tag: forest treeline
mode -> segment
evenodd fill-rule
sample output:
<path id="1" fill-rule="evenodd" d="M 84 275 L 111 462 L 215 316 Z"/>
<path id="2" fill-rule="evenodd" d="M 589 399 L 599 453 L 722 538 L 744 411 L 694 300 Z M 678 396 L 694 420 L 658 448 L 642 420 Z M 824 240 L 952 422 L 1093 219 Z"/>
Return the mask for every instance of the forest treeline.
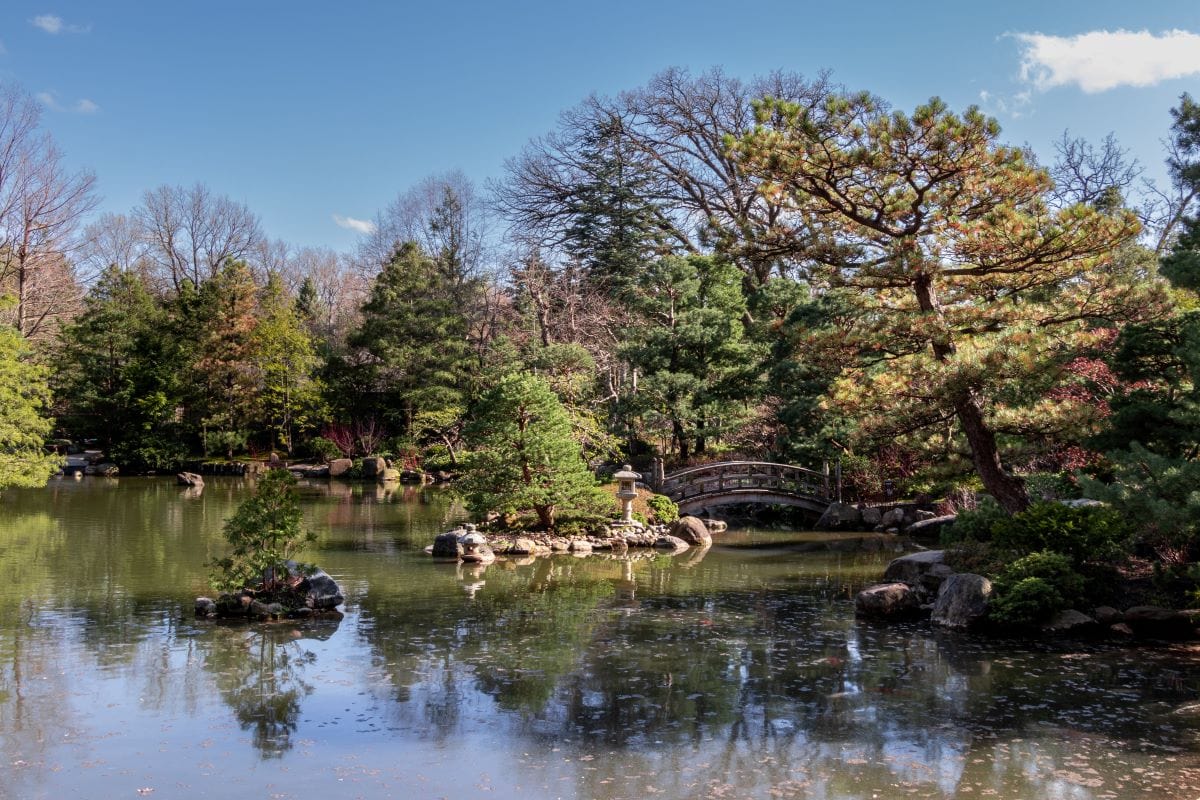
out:
<path id="1" fill-rule="evenodd" d="M 0 439 L 7 458 L 27 465 L 40 438 L 95 442 L 127 471 L 175 469 L 186 457 L 278 452 L 294 458 L 383 453 L 427 469 L 458 471 L 477 445 L 482 400 L 511 375 L 535 376 L 566 410 L 577 451 L 591 462 L 663 458 L 675 465 L 735 455 L 815 466 L 839 459 L 847 486 L 860 497 L 877 496 L 886 480 L 908 495 L 983 489 L 1010 513 L 1090 477 L 1107 496 L 1153 516 L 1162 548 L 1190 542 L 1200 518 L 1196 374 L 1200 367 L 1197 193 L 1200 188 L 1200 111 L 1187 94 L 1164 120 L 1170 185 L 1154 186 L 1112 137 L 1094 144 L 1064 135 L 1050 154 L 1004 143 L 998 123 L 973 107 L 957 113 L 937 99 L 907 112 L 869 94 L 783 72 L 745 81 L 721 73 L 669 70 L 617 97 L 590 96 L 505 163 L 502 178 L 480 187 L 458 171 L 435 175 L 400 193 L 346 254 L 270 240 L 252 210 L 203 186 L 150 188 L 135 209 L 95 217 L 94 175 L 69 172 L 26 93 L 7 86 L 0 104 L 0 285 L 11 298 L 0 348 L 7 403 Z"/>

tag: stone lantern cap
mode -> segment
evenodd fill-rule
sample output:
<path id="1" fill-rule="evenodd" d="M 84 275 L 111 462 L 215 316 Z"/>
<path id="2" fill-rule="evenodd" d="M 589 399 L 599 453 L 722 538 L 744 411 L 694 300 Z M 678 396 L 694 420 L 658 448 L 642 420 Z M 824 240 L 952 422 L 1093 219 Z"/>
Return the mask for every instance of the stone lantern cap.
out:
<path id="1" fill-rule="evenodd" d="M 631 465 L 625 464 L 621 470 L 614 473 L 613 478 L 619 481 L 635 481 L 641 479 L 642 475 L 639 473 L 632 471 Z"/>

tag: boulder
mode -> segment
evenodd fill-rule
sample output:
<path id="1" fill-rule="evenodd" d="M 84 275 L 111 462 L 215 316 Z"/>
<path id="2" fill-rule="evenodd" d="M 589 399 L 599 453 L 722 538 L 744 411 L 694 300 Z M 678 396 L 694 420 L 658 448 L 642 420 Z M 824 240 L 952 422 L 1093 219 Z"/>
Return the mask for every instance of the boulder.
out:
<path id="1" fill-rule="evenodd" d="M 462 529 L 457 529 L 440 534 L 435 538 L 432 550 L 432 555 L 437 558 L 452 558 L 457 559 L 463 554 L 463 546 L 460 544 L 459 537 L 465 533 Z"/>
<path id="2" fill-rule="evenodd" d="M 321 569 L 317 569 L 306 575 L 297 589 L 304 594 L 304 607 L 317 611 L 332 610 L 344 602 L 344 596 L 339 586 L 334 579 Z"/>
<path id="3" fill-rule="evenodd" d="M 1095 619 L 1074 609 L 1067 609 L 1057 613 L 1046 623 L 1041 628 L 1044 633 L 1062 635 L 1084 635 L 1094 633 L 1099 627 Z"/>
<path id="4" fill-rule="evenodd" d="M 1137 636 L 1177 640 L 1193 638 L 1195 631 L 1194 625 L 1189 615 L 1173 610 L 1150 606 L 1136 606 L 1126 610 L 1122 616 L 1122 621 L 1131 628 Z"/>
<path id="5" fill-rule="evenodd" d="M 936 566 L 940 565 L 944 566 L 945 550 L 929 550 L 911 554 L 892 560 L 885 569 L 883 577 L 884 582 L 900 582 L 912 585 L 917 585 L 923 576 Z"/>
<path id="6" fill-rule="evenodd" d="M 883 513 L 879 524 L 883 529 L 898 528 L 902 527 L 905 523 L 905 513 L 903 508 L 895 507 Z"/>
<path id="7" fill-rule="evenodd" d="M 872 528 L 880 524 L 882 519 L 882 512 L 877 507 L 866 507 L 861 510 L 861 520 L 864 525 Z"/>
<path id="8" fill-rule="evenodd" d="M 248 612 L 251 601 L 250 596 L 238 593 L 225 593 L 218 596 L 215 602 L 215 611 L 218 616 L 224 617 L 245 616 Z"/>
<path id="9" fill-rule="evenodd" d="M 706 518 L 702 520 L 707 529 L 710 534 L 722 533 L 727 531 L 728 527 L 727 523 L 725 521 L 711 518 Z"/>
<path id="10" fill-rule="evenodd" d="M 362 465 L 362 473 L 364 478 L 372 479 L 380 477 L 387 468 L 386 462 L 384 458 L 376 456 L 363 458 Z"/>
<path id="11" fill-rule="evenodd" d="M 348 458 L 339 458 L 328 461 L 328 464 L 330 477 L 342 477 L 349 473 L 353 466 L 353 460 Z"/>
<path id="12" fill-rule="evenodd" d="M 910 525 L 905 532 L 912 537 L 932 537 L 940 535 L 941 531 L 953 523 L 956 519 L 956 515 L 945 515 L 943 516 L 935 516 L 919 520 Z"/>
<path id="13" fill-rule="evenodd" d="M 1113 625 L 1121 622 L 1123 618 L 1120 612 L 1116 609 L 1110 606 L 1099 606 L 1093 610 L 1092 615 L 1097 622 L 1102 625 Z"/>
<path id="14" fill-rule="evenodd" d="M 538 547 L 535 542 L 527 538 L 518 538 L 513 540 L 508 550 L 508 554 L 518 556 L 535 555 L 538 551 Z"/>
<path id="15" fill-rule="evenodd" d="M 588 541 L 580 539 L 575 539 L 570 542 L 569 551 L 576 554 L 591 554 L 593 551 L 593 545 Z"/>
<path id="16" fill-rule="evenodd" d="M 830 504 L 816 524 L 817 530 L 835 530 L 852 529 L 862 524 L 862 515 L 860 510 L 855 506 L 839 502 L 835 502 Z"/>
<path id="17" fill-rule="evenodd" d="M 683 516 L 671 524 L 666 535 L 677 538 L 689 545 L 707 547 L 711 545 L 712 541 L 710 533 L 703 520 L 693 516 Z"/>
<path id="18" fill-rule="evenodd" d="M 200 474 L 189 472 L 182 472 L 177 474 L 177 482 L 179 485 L 197 488 L 202 488 L 205 482 Z"/>
<path id="19" fill-rule="evenodd" d="M 654 549 L 669 550 L 676 553 L 686 551 L 689 547 L 688 543 L 678 537 L 667 534 L 663 534 L 656 538 L 653 544 Z"/>
<path id="20" fill-rule="evenodd" d="M 425 482 L 425 473 L 418 470 L 408 469 L 399 471 L 398 478 L 402 483 L 420 484 Z"/>
<path id="21" fill-rule="evenodd" d="M 109 462 L 103 462 L 87 467 L 84 474 L 106 477 L 115 477 L 119 475 L 119 469 L 116 464 Z"/>
<path id="22" fill-rule="evenodd" d="M 938 515 L 931 511 L 924 509 L 917 509 L 914 515 L 916 523 L 935 519 Z"/>
<path id="23" fill-rule="evenodd" d="M 376 480 L 387 483 L 393 483 L 400 482 L 401 478 L 401 474 L 400 470 L 394 468 L 386 467 L 380 472 L 376 474 Z"/>
<path id="24" fill-rule="evenodd" d="M 272 619 L 279 619 L 285 614 L 285 610 L 283 606 L 276 602 L 268 603 L 264 603 L 258 600 L 252 600 L 249 609 L 251 615 L 256 617 L 261 620 Z"/>
<path id="25" fill-rule="evenodd" d="M 900 619 L 913 617 L 920 614 L 920 604 L 916 594 L 908 584 L 896 582 L 871 586 L 859 592 L 855 599 L 855 611 L 857 616 L 885 619 Z"/>
<path id="26" fill-rule="evenodd" d="M 924 603 L 931 603 L 935 601 L 940 589 L 941 585 L 946 579 L 955 574 L 954 570 L 946 564 L 935 564 L 921 576 L 915 588 L 920 599 Z"/>
<path id="27" fill-rule="evenodd" d="M 936 625 L 954 629 L 967 629 L 978 623 L 986 614 L 992 590 L 991 581 L 980 575 L 969 573 L 959 573 L 946 578 L 941 584 L 930 620 Z"/>
<path id="28" fill-rule="evenodd" d="M 197 597 L 194 606 L 196 617 L 208 617 L 215 616 L 217 612 L 217 603 L 208 597 Z"/>
<path id="29" fill-rule="evenodd" d="M 326 478 L 330 477 L 330 471 L 328 465 L 313 465 L 307 473 L 307 478 Z"/>

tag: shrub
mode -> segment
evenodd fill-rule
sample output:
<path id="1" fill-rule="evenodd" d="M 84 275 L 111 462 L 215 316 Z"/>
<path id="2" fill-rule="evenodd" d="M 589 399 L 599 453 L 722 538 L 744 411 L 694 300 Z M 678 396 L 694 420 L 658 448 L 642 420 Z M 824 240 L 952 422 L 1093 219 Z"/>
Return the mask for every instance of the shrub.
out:
<path id="1" fill-rule="evenodd" d="M 342 452 L 338 445 L 329 439 L 322 436 L 318 436 L 308 442 L 308 447 L 312 454 L 324 461 L 329 461 L 342 457 Z"/>
<path id="2" fill-rule="evenodd" d="M 655 494 L 646 499 L 646 503 L 652 513 L 654 521 L 659 524 L 669 524 L 675 521 L 679 518 L 679 508 L 670 498 L 664 495 Z"/>
<path id="3" fill-rule="evenodd" d="M 972 510 L 965 510 L 959 513 L 953 524 L 944 528 L 941 537 L 942 545 L 948 546 L 961 541 L 972 540 L 976 542 L 991 542 L 993 527 L 1002 520 L 1006 520 L 1009 516 L 990 495 L 979 498 L 977 506 Z"/>
<path id="4" fill-rule="evenodd" d="M 1004 591 L 994 596 L 989 606 L 989 619 L 996 624 L 1006 627 L 1029 627 L 1039 624 L 1055 612 L 1065 607 L 1063 599 L 1058 590 L 1045 580 L 1036 576 L 1023 579 Z"/>
<path id="5" fill-rule="evenodd" d="M 1053 502 L 1041 502 L 1032 505 L 1024 511 L 1010 517 L 1000 519 L 992 525 L 992 541 L 998 549 L 1021 555 L 1050 549 L 1068 556 L 1075 567 L 1086 561 L 1115 561 L 1124 555 L 1129 538 L 1128 526 L 1116 512 L 1105 506 L 1072 507 Z"/>
<path id="6" fill-rule="evenodd" d="M 1019 583 L 1023 579 L 1034 577 L 1043 579 L 1056 588 L 1066 600 L 1074 603 L 1083 599 L 1084 589 L 1084 578 L 1074 568 L 1070 558 L 1063 554 L 1051 551 L 1039 551 L 1020 558 L 1003 567 L 997 575 L 996 582 L 1001 588 Z"/>
<path id="7" fill-rule="evenodd" d="M 997 624 L 1014 627 L 1027 627 L 1037 625 L 1047 620 L 1055 612 L 1078 605 L 1084 600 L 1085 578 L 1074 569 L 1071 558 L 1061 553 L 1050 551 L 1039 551 L 1020 558 L 1001 569 L 994 580 L 995 595 L 990 606 L 989 615 Z"/>

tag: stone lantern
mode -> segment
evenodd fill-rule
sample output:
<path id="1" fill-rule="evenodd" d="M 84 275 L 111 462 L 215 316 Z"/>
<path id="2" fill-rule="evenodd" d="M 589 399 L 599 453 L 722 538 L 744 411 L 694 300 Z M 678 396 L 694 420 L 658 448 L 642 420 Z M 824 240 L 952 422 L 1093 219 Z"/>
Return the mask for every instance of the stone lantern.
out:
<path id="1" fill-rule="evenodd" d="M 633 523 L 632 513 L 632 502 L 637 496 L 635 482 L 642 477 L 640 473 L 633 472 L 630 465 L 624 465 L 622 469 L 614 474 L 614 478 L 618 481 L 618 490 L 615 495 L 621 502 L 621 522 L 627 524 Z"/>

